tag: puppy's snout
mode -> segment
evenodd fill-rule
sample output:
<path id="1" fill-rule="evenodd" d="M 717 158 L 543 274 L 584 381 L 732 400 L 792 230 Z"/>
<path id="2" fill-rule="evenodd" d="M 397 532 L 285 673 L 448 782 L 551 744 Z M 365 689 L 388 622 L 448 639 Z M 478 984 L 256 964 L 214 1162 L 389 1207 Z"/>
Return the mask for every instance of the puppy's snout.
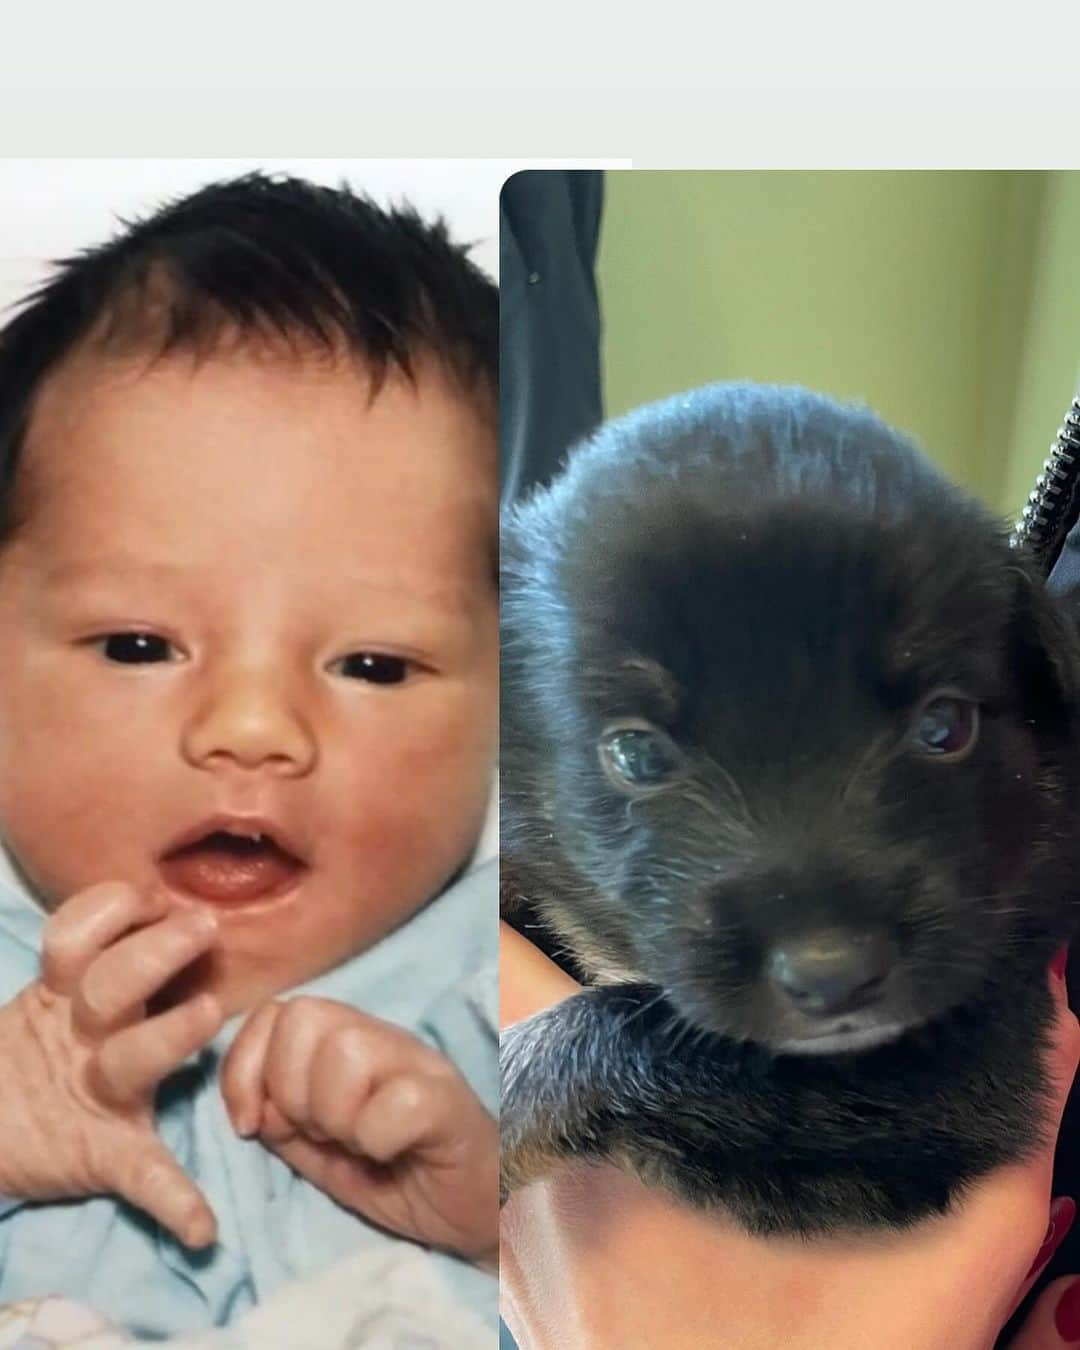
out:
<path id="1" fill-rule="evenodd" d="M 783 999 L 806 1016 L 823 1017 L 857 1009 L 874 1001 L 898 958 L 897 945 L 885 933 L 860 933 L 834 929 L 788 939 L 772 949 L 767 962 L 767 973 L 770 982 Z"/>

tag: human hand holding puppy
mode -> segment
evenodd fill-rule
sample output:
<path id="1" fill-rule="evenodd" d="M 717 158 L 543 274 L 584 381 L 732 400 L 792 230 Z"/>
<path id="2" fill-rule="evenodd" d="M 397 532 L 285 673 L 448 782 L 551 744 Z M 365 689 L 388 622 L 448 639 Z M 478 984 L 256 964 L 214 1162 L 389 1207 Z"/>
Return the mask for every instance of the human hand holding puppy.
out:
<path id="1" fill-rule="evenodd" d="M 454 1251 L 492 1270 L 496 1265 L 499 1128 L 449 1060 L 400 1028 L 334 1000 L 300 997 L 264 1005 L 245 1022 L 222 1067 L 222 1090 L 237 1132 L 258 1138 L 299 1173 L 349 1209 L 391 1231 L 434 1247 Z"/>
<path id="2" fill-rule="evenodd" d="M 111 881 L 73 895 L 46 923 L 41 976 L 0 1010 L 0 1062 L 3 1066 L 3 1106 L 0 1112 L 0 1195 L 31 1202 L 115 1194 L 149 1214 L 189 1247 L 206 1247 L 214 1238 L 217 1224 L 206 1199 L 156 1136 L 153 1102 L 158 1083 L 218 1033 L 224 1018 L 216 997 L 203 993 L 148 1017 L 147 1002 L 214 943 L 216 928 L 212 915 L 171 910 L 165 897 Z"/>
<path id="3" fill-rule="evenodd" d="M 1040 1250 L 1047 1230 L 1053 1149 L 1044 1149 L 1027 1164 L 1006 1166 L 979 1182 L 948 1216 L 924 1221 L 912 1230 L 853 1240 L 757 1238 L 678 1204 L 613 1167 L 573 1165 L 512 1195 L 502 1213 L 501 1274 L 505 1318 L 522 1350 L 572 1344 L 581 1350 L 736 1343 L 744 1350 L 851 1348 L 872 1343 L 880 1350 L 987 1350 L 1053 1253 Z M 577 985 L 504 924 L 501 961 L 504 1026 L 577 992 Z M 1080 1027 L 1068 1008 L 1063 979 L 1050 978 L 1057 1011 L 1049 1073 L 1055 1087 L 1050 1117 L 1055 1135 L 1080 1055 Z M 1043 1350 L 1068 1344 L 1055 1330 L 1054 1312 L 1069 1279 L 1051 1285 L 1036 1304 L 1011 1350 Z M 1064 1235 L 1058 1214 L 1056 1240 Z"/>

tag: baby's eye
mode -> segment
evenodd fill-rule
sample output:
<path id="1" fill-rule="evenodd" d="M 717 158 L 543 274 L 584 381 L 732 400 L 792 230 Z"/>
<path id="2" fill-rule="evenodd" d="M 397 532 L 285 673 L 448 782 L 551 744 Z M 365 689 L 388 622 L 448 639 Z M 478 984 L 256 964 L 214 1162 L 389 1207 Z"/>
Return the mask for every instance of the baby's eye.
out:
<path id="1" fill-rule="evenodd" d="M 350 654 L 332 663 L 330 669 L 333 673 L 340 674 L 348 678 L 383 685 L 398 684 L 404 682 L 409 672 L 410 663 L 403 658 L 376 653 L 359 652 Z"/>
<path id="2" fill-rule="evenodd" d="M 175 659 L 176 650 L 170 642 L 157 634 L 144 632 L 118 632 L 95 639 L 92 645 L 110 662 L 129 665 L 165 662 Z"/>

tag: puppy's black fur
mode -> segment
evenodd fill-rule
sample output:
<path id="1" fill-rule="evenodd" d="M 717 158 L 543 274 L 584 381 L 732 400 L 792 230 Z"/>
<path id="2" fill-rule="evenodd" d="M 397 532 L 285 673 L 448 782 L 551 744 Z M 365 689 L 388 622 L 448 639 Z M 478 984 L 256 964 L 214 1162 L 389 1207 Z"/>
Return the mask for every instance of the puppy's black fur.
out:
<path id="1" fill-rule="evenodd" d="M 1041 1058 L 1051 1012 L 1045 967 L 1080 915 L 1080 735 L 1077 639 L 1031 567 L 1008 549 L 1004 530 L 901 437 L 867 412 L 794 389 L 722 384 L 646 408 L 608 425 L 574 455 L 561 479 L 510 514 L 503 536 L 502 852 L 504 913 L 533 937 L 544 933 L 591 988 L 504 1035 L 502 1119 L 505 1193 L 568 1157 L 613 1158 L 699 1207 L 722 1207 L 754 1233 L 809 1233 L 906 1225 L 945 1209 L 966 1184 L 1035 1147 L 1045 1098 Z M 865 1006 L 826 1023 L 840 1037 L 868 1026 L 869 1048 L 811 1054 L 814 1019 L 779 995 L 770 974 L 785 943 L 834 932 L 874 934 L 889 956 Z M 978 706 L 974 741 L 955 755 L 925 743 L 925 709 Z"/>

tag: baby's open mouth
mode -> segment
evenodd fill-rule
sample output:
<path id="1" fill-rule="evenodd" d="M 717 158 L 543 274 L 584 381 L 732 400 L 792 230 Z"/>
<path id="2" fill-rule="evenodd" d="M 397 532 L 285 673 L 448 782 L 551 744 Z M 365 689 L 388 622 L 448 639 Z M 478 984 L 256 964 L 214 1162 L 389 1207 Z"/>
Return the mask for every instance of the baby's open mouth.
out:
<path id="1" fill-rule="evenodd" d="M 268 898 L 288 890 L 306 868 L 305 864 L 270 832 L 240 825 L 212 829 L 171 849 L 159 861 L 160 873 L 169 886 L 201 899 L 222 903 L 247 901 Z"/>

